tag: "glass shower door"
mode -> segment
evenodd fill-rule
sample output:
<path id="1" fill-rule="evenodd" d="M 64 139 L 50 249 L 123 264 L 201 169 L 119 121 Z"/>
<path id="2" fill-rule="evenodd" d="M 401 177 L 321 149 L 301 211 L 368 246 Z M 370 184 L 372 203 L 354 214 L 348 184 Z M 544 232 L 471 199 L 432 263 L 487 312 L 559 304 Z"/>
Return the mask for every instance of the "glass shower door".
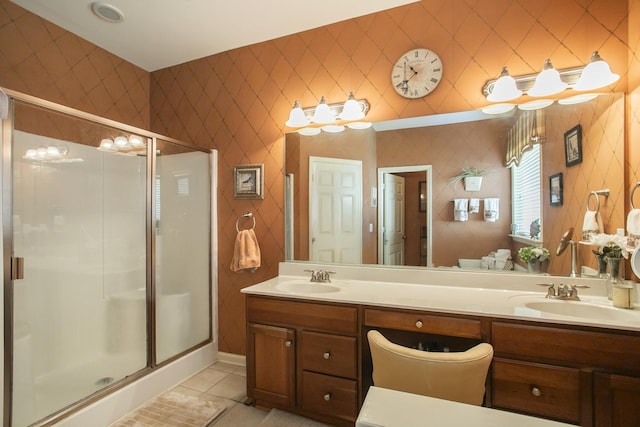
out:
<path id="1" fill-rule="evenodd" d="M 12 281 L 13 303 L 13 378 L 12 417 L 14 426 L 27 425 L 55 413 L 147 366 L 146 304 L 146 149 L 133 154 L 97 149 L 102 139 L 129 135 L 112 128 L 36 107 L 16 102 L 12 150 L 13 256 L 24 258 L 24 279 Z"/>
<path id="2" fill-rule="evenodd" d="M 189 349 L 211 338 L 211 315 L 210 250 L 211 193 L 210 154 L 158 139 L 156 153 L 156 165 L 154 186 L 155 264 L 155 315 L 156 361 L 160 363 Z"/>

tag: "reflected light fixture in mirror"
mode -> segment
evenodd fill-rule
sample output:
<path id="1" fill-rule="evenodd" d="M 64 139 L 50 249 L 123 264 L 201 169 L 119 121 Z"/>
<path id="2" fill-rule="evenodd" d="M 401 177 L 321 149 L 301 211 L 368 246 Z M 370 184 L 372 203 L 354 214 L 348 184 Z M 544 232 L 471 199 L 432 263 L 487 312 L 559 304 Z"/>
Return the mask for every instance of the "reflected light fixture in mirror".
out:
<path id="1" fill-rule="evenodd" d="M 347 122 L 346 125 L 353 129 L 364 129 L 370 127 L 370 123 L 362 121 L 369 109 L 369 104 L 365 99 L 357 100 L 351 91 L 345 103 L 327 104 L 324 96 L 321 97 L 320 101 L 316 107 L 312 107 L 302 108 L 297 100 L 295 102 L 288 119 L 285 123 L 286 126 L 294 128 L 301 128 L 297 133 L 307 136 L 317 135 L 321 130 L 326 132 L 333 133 L 342 132 L 346 127 L 342 124 L 337 124 L 336 121 L 341 120 Z M 310 127 L 311 124 L 323 125 L 319 127 Z"/>

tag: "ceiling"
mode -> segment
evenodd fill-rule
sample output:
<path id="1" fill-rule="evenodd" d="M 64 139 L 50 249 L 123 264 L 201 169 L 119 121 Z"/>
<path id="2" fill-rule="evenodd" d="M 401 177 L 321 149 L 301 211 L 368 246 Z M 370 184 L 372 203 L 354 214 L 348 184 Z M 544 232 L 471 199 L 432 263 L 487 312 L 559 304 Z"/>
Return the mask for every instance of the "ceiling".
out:
<path id="1" fill-rule="evenodd" d="M 318 1 L 286 0 L 110 0 L 103 1 L 122 11 L 124 18 L 120 23 L 107 22 L 97 17 L 92 11 L 92 0 L 11 0 L 16 4 L 122 58 L 148 71 L 153 71 L 232 49 L 276 38 L 414 2 L 419 0 L 322 0 Z"/>

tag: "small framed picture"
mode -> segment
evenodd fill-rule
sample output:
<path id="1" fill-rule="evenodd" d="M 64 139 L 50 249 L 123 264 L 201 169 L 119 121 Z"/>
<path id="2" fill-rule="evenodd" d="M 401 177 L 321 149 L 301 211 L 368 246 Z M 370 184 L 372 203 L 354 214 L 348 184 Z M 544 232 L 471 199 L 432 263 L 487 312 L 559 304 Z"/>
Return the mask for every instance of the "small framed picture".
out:
<path id="1" fill-rule="evenodd" d="M 562 173 L 556 173 L 558 174 L 551 175 L 549 179 L 550 189 L 550 206 L 562 206 L 563 202 L 563 177 Z"/>
<path id="2" fill-rule="evenodd" d="M 253 164 L 251 165 L 242 165 L 234 167 L 234 199 L 264 199 L 264 175 L 264 164 Z"/>
<path id="3" fill-rule="evenodd" d="M 582 143 L 581 126 L 579 124 L 564 133 L 564 141 L 566 161 L 566 167 L 572 166 L 578 164 L 582 162 Z"/>
<path id="4" fill-rule="evenodd" d="M 418 193 L 419 201 L 418 199 L 419 212 L 426 212 L 426 181 L 419 181 L 419 195 Z"/>

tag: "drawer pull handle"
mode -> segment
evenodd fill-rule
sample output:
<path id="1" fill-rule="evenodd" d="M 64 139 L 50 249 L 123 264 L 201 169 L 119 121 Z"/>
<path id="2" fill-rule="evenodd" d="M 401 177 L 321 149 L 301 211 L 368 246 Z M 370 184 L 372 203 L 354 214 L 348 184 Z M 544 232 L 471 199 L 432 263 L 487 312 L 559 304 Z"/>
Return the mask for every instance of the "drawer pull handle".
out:
<path id="1" fill-rule="evenodd" d="M 285 347 L 289 348 L 290 346 L 291 348 L 292 342 L 291 340 L 287 340 L 285 343 Z"/>
<path id="2" fill-rule="evenodd" d="M 419 320 L 417 322 L 416 320 L 415 326 L 418 328 L 422 328 L 423 324 L 423 322 Z"/>
<path id="3" fill-rule="evenodd" d="M 331 397 L 331 393 L 326 393 L 323 397 L 325 401 L 330 401 Z"/>
<path id="4" fill-rule="evenodd" d="M 538 397 L 542 395 L 541 391 L 538 387 L 534 386 L 531 389 L 531 391 L 532 395 Z"/>
<path id="5" fill-rule="evenodd" d="M 326 352 L 323 354 L 323 358 L 326 360 L 328 360 L 329 359 L 331 355 L 330 352 Z"/>

